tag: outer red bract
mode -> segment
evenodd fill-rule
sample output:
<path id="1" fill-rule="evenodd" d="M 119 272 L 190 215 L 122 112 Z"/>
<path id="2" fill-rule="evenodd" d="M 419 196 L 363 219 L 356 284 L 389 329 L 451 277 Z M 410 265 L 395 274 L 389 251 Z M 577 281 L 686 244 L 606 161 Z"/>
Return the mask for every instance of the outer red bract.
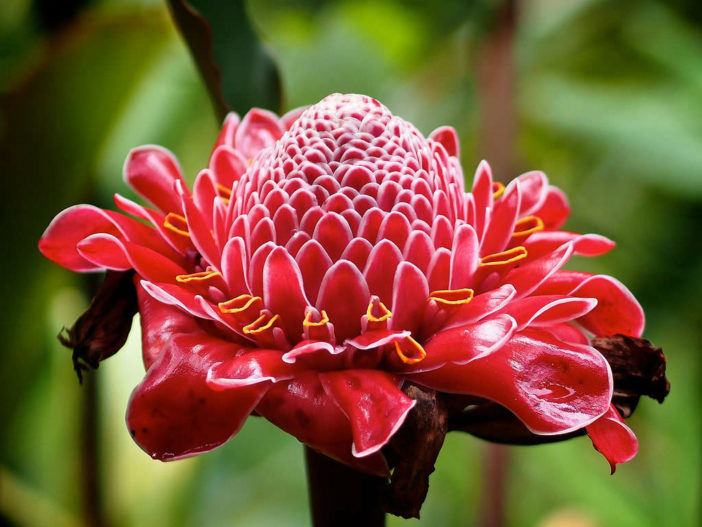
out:
<path id="1" fill-rule="evenodd" d="M 241 122 L 234 113 L 227 118 L 208 165 L 189 190 L 173 155 L 158 146 L 147 146 L 131 151 L 125 166 L 125 181 L 155 208 L 147 208 L 116 195 L 116 205 L 131 217 L 85 205 L 70 207 L 55 218 L 38 244 L 45 256 L 74 271 L 136 270 L 146 375 L 131 397 L 126 421 L 136 442 L 155 459 L 174 459 L 207 451 L 227 441 L 254 411 L 315 449 L 359 469 L 382 475 L 388 471 L 381 449 L 402 424 L 415 402 L 400 389 L 408 381 L 444 392 L 481 396 L 506 406 L 535 434 L 554 435 L 585 428 L 612 465 L 632 458 L 637 442 L 612 405 L 612 375 L 606 359 L 589 344 L 589 337 L 621 333 L 639 337 L 644 326 L 642 309 L 624 286 L 611 277 L 561 270 L 573 254 L 595 256 L 614 246 L 607 238 L 558 230 L 570 212 L 565 197 L 540 171 L 523 174 L 505 187 L 493 181 L 488 164 L 480 163 L 470 193 L 465 192 L 455 132 L 446 126 L 425 137 L 378 102 L 362 95 L 336 95 L 280 118 L 264 110 L 251 110 Z"/>

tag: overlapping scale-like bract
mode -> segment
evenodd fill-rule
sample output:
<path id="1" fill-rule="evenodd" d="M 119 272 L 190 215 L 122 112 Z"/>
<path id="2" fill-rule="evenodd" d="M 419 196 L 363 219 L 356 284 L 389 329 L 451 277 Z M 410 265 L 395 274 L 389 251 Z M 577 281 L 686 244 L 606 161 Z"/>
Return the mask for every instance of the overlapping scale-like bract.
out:
<path id="1" fill-rule="evenodd" d="M 585 429 L 613 466 L 634 456 L 637 442 L 612 405 L 612 374 L 605 358 L 589 344 L 589 337 L 621 333 L 639 337 L 643 329 L 643 313 L 633 296 L 616 279 L 561 269 L 573 254 L 593 256 L 607 252 L 614 244 L 602 236 L 558 230 L 570 213 L 565 196 L 538 171 L 521 175 L 505 187 L 494 181 L 487 163 L 478 166 L 471 193 L 465 193 L 456 133 L 444 126 L 427 137 L 369 96 L 337 94 L 281 118 L 262 110 L 227 117 L 208 164 L 190 191 L 172 154 L 150 145 L 132 151 L 125 165 L 125 181 L 155 208 L 148 208 L 116 195 L 116 205 L 131 217 L 85 205 L 69 208 L 54 219 L 39 243 L 45 256 L 74 271 L 135 269 L 140 308 L 146 376 L 132 395 L 126 420 L 137 443 L 156 459 L 172 459 L 207 451 L 230 439 L 253 410 L 315 449 L 359 469 L 376 474 L 388 473 L 383 449 L 416 403 L 401 390 L 408 381 L 442 392 L 475 395 L 503 404 L 535 434 L 554 435 Z"/>

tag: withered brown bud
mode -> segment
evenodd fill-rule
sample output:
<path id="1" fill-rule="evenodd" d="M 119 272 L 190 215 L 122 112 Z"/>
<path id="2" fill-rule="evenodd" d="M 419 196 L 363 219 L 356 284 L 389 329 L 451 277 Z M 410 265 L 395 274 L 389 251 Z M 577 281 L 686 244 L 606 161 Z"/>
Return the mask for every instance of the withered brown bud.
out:
<path id="1" fill-rule="evenodd" d="M 72 361 L 81 384 L 84 371 L 97 368 L 100 362 L 113 355 L 123 346 L 130 332 L 133 316 L 138 310 L 136 290 L 133 281 L 134 271 L 107 271 L 104 280 L 86 312 L 81 315 L 70 329 L 64 328 L 58 337 L 63 345 L 73 349 Z"/>

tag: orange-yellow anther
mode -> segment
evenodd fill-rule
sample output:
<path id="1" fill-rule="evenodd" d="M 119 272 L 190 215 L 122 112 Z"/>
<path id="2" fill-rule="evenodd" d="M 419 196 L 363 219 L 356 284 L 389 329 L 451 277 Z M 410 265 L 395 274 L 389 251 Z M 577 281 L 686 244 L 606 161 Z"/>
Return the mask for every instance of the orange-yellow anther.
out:
<path id="1" fill-rule="evenodd" d="M 262 306 L 262 298 L 257 296 L 252 296 L 248 294 L 244 294 L 224 302 L 221 302 L 217 305 L 222 313 L 242 313 L 252 308 L 259 310 Z"/>
<path id="2" fill-rule="evenodd" d="M 492 184 L 493 195 L 493 199 L 496 200 L 500 198 L 503 194 L 505 190 L 505 186 L 501 183 L 496 181 Z"/>
<path id="3" fill-rule="evenodd" d="M 516 222 L 512 239 L 513 241 L 526 239 L 531 234 L 540 231 L 544 229 L 544 222 L 537 216 L 531 215 L 520 219 Z"/>
<path id="4" fill-rule="evenodd" d="M 231 189 L 230 189 L 219 183 L 216 184 L 216 188 L 221 194 L 220 198 L 221 197 L 227 199 L 231 198 Z"/>
<path id="5" fill-rule="evenodd" d="M 329 319 L 326 312 L 323 309 L 321 312 L 321 320 L 317 321 L 312 321 L 311 319 L 314 314 L 314 310 L 309 310 L 307 313 L 303 322 L 303 326 L 308 327 L 319 327 L 323 326 L 329 322 Z"/>
<path id="6" fill-rule="evenodd" d="M 482 258 L 479 267 L 496 267 L 503 266 L 514 263 L 527 257 L 527 250 L 522 246 L 518 246 L 503 252 L 488 255 Z"/>
<path id="7" fill-rule="evenodd" d="M 267 314 L 262 314 L 261 316 L 251 323 L 243 327 L 243 332 L 248 335 L 257 335 L 262 333 L 271 328 L 280 317 L 281 316 L 277 315 L 271 316 Z"/>
<path id="8" fill-rule="evenodd" d="M 394 344 L 396 353 L 403 363 L 411 365 L 420 362 L 426 358 L 426 352 L 420 344 L 411 337 L 407 337 L 400 342 L 396 341 Z"/>
<path id="9" fill-rule="evenodd" d="M 176 281 L 181 283 L 196 282 L 203 282 L 212 278 L 217 277 L 222 277 L 221 273 L 214 271 L 203 271 L 189 274 L 177 275 L 176 277 Z"/>
<path id="10" fill-rule="evenodd" d="M 169 230 L 178 234 L 189 237 L 190 235 L 188 228 L 187 221 L 185 217 L 181 215 L 172 212 L 167 214 L 164 220 L 164 227 Z"/>
<path id="11" fill-rule="evenodd" d="M 366 314 L 368 322 L 385 322 L 392 316 L 392 312 L 388 310 L 384 304 L 378 300 L 377 301 L 371 300 L 368 306 Z"/>
<path id="12" fill-rule="evenodd" d="M 428 300 L 433 300 L 441 304 L 450 305 L 456 305 L 467 304 L 473 299 L 474 293 L 473 289 L 463 288 L 464 289 L 446 290 L 438 290 L 430 293 Z"/>

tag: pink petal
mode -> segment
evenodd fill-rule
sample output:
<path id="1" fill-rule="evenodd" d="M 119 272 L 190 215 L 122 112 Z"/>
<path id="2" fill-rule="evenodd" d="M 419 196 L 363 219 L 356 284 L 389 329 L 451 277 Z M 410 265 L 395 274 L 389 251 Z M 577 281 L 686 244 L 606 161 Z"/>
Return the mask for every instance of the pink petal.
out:
<path id="1" fill-rule="evenodd" d="M 200 254 L 205 258 L 208 263 L 217 269 L 221 268 L 221 254 L 217 246 L 213 237 L 212 226 L 212 217 L 207 218 L 197 206 L 191 196 L 183 194 L 182 206 L 184 210 L 188 225 L 191 239 Z"/>
<path id="2" fill-rule="evenodd" d="M 540 208 L 547 196 L 548 185 L 548 181 L 544 173 L 539 171 L 531 171 L 521 175 L 515 179 L 520 183 L 521 193 L 521 202 L 520 206 L 519 217 L 525 217 L 530 215 Z"/>
<path id="3" fill-rule="evenodd" d="M 455 129 L 449 126 L 442 126 L 433 131 L 429 136 L 429 139 L 433 140 L 441 144 L 446 149 L 447 153 L 451 156 L 459 157 L 460 151 L 459 141 Z"/>
<path id="4" fill-rule="evenodd" d="M 262 109 L 254 108 L 247 113 L 236 131 L 234 143 L 235 148 L 240 151 L 248 159 L 252 159 L 263 149 L 272 146 L 282 135 L 284 130 L 278 117 L 271 112 Z"/>
<path id="5" fill-rule="evenodd" d="M 301 272 L 304 286 L 307 297 L 313 301 L 317 301 L 320 286 L 325 275 L 328 270 L 332 265 L 332 261 L 327 254 L 323 247 L 315 240 L 309 240 L 300 249 L 295 258 Z"/>
<path id="6" fill-rule="evenodd" d="M 449 362 L 460 364 L 466 364 L 479 358 L 493 353 L 504 345 L 512 336 L 516 327 L 516 322 L 509 315 L 496 315 L 476 323 L 457 327 L 437 333 L 423 345 L 427 355 L 425 359 L 409 367 L 406 371 L 422 371 L 435 369 Z"/>
<path id="7" fill-rule="evenodd" d="M 127 270 L 133 267 L 127 255 L 123 245 L 116 237 L 108 234 L 98 233 L 87 237 L 78 243 L 76 247 L 79 254 L 84 258 L 97 266 L 96 267 L 117 270 Z"/>
<path id="8" fill-rule="evenodd" d="M 368 258 L 372 249 L 371 244 L 364 238 L 356 237 L 351 241 L 342 254 L 341 258 L 350 261 L 359 269 L 364 269 L 367 263 Z"/>
<path id="9" fill-rule="evenodd" d="M 362 350 L 371 349 L 386 345 L 406 338 L 410 336 L 410 331 L 373 330 L 366 332 L 351 339 L 347 339 L 344 343 L 345 345 L 349 345 Z"/>
<path id="10" fill-rule="evenodd" d="M 544 231 L 531 234 L 527 240 L 522 244 L 527 250 L 529 257 L 533 259 L 540 257 L 553 251 L 567 242 L 573 242 L 574 250 L 574 254 L 589 256 L 598 256 L 604 254 L 610 250 L 615 246 L 614 242 L 603 236 L 592 234 L 581 234 L 564 231 Z"/>
<path id="11" fill-rule="evenodd" d="M 480 238 L 485 228 L 487 219 L 486 215 L 486 211 L 493 208 L 493 180 L 491 170 L 489 164 L 485 161 L 481 161 L 476 171 L 472 189 L 472 195 L 474 200 L 475 212 L 476 217 L 474 227 Z"/>
<path id="12" fill-rule="evenodd" d="M 283 247 L 276 247 L 269 255 L 263 268 L 263 297 L 265 305 L 272 313 L 281 315 L 281 324 L 290 340 L 294 342 L 301 339 L 303 331 L 302 323 L 305 316 L 305 308 L 310 304 L 305 295 L 302 276 L 296 262 Z"/>
<path id="13" fill-rule="evenodd" d="M 220 445 L 236 434 L 267 389 L 266 385 L 249 386 L 219 392 L 211 389 L 206 381 L 207 372 L 213 363 L 223 360 L 238 352 L 237 346 L 201 331 L 183 335 L 176 335 L 166 342 L 162 351 L 130 398 L 126 420 L 132 435 L 141 448 L 154 458 L 164 461 L 186 457 L 210 450 Z"/>
<path id="14" fill-rule="evenodd" d="M 242 294 L 250 292 L 246 279 L 247 261 L 246 251 L 243 239 L 239 237 L 232 237 L 223 248 L 221 264 L 222 268 L 222 274 L 228 286 L 228 291 L 231 297 L 234 298 Z"/>
<path id="15" fill-rule="evenodd" d="M 220 132 L 215 144 L 214 151 L 220 146 L 223 145 L 234 146 L 234 138 L 240 122 L 239 116 L 234 112 L 229 112 L 225 118 Z"/>
<path id="16" fill-rule="evenodd" d="M 510 284 L 506 284 L 496 289 L 488 291 L 474 297 L 469 303 L 459 306 L 450 316 L 444 325 L 444 329 L 449 329 L 461 325 L 472 324 L 487 317 L 501 309 L 509 303 L 516 296 L 516 289 Z"/>
<path id="17" fill-rule="evenodd" d="M 393 278 L 400 262 L 402 261 L 402 255 L 398 248 L 389 240 L 381 240 L 373 249 L 370 253 L 363 274 L 368 287 L 372 294 L 377 295 L 384 304 L 388 305 L 392 305 L 393 284 Z"/>
<path id="18" fill-rule="evenodd" d="M 464 224 L 458 227 L 455 233 L 451 252 L 449 289 L 460 289 L 469 287 L 471 285 L 480 260 L 478 236 L 470 225 Z"/>
<path id="19" fill-rule="evenodd" d="M 361 325 L 360 319 L 365 312 L 370 300 L 370 293 L 365 280 L 356 267 L 348 261 L 340 260 L 327 271 L 321 285 L 316 307 L 320 310 L 326 311 L 331 322 L 334 326 L 337 342 L 341 342 L 360 333 Z"/>
<path id="20" fill-rule="evenodd" d="M 182 210 L 180 197 L 175 190 L 176 181 L 180 182 L 185 190 L 187 187 L 180 168 L 173 154 L 161 146 L 150 145 L 133 149 L 128 155 L 124 169 L 124 179 L 130 187 L 164 213 L 175 212 L 179 214 Z"/>
<path id="21" fill-rule="evenodd" d="M 423 272 L 427 271 L 434 251 L 434 247 L 430 237 L 425 232 L 415 230 L 410 235 L 408 239 L 403 252 L 403 256 L 405 260 L 411 262 Z"/>
<path id="22" fill-rule="evenodd" d="M 518 179 L 508 185 L 501 199 L 496 203 L 491 217 L 489 226 L 481 243 L 481 250 L 480 255 L 485 256 L 504 251 L 514 231 L 515 224 L 518 217 L 521 201 L 521 190 Z"/>
<path id="23" fill-rule="evenodd" d="M 526 263 L 512 270 L 503 278 L 502 282 L 512 284 L 517 291 L 518 297 L 523 297 L 529 295 L 567 262 L 573 252 L 573 244 L 569 242 L 551 253 L 532 261 Z"/>
<path id="24" fill-rule="evenodd" d="M 333 399 L 351 423 L 353 442 L 352 452 L 355 457 L 365 457 L 380 450 L 401 426 L 410 410 L 416 403 L 399 389 L 397 378 L 385 372 L 377 370 L 346 370 L 320 374 L 320 380 L 324 389 Z"/>
<path id="25" fill-rule="evenodd" d="M 312 237 L 322 245 L 328 254 L 332 261 L 337 261 L 351 240 L 353 235 L 346 221 L 341 215 L 331 212 L 325 214 L 316 225 Z"/>
<path id="26" fill-rule="evenodd" d="M 226 189 L 231 190 L 233 183 L 239 180 L 248 167 L 248 163 L 241 153 L 227 145 L 223 145 L 216 148 L 213 153 L 210 162 L 209 167 L 215 177 L 216 182 Z"/>
<path id="27" fill-rule="evenodd" d="M 638 450 L 638 441 L 635 435 L 632 431 L 624 422 L 614 406 L 610 405 L 608 411 L 602 416 L 587 427 L 587 432 L 595 447 L 607 460 L 610 465 L 612 474 L 614 474 L 617 464 L 626 462 L 632 459 L 636 454 Z"/>
<path id="28" fill-rule="evenodd" d="M 545 295 L 543 296 L 531 296 L 517 300 L 509 304 L 502 312 L 511 315 L 517 322 L 519 330 L 529 326 L 546 326 L 574 320 L 593 310 L 597 304 L 597 300 L 593 298 L 582 298 L 557 295 Z"/>
<path id="29" fill-rule="evenodd" d="M 207 372 L 207 384 L 214 390 L 224 390 L 260 384 L 274 383 L 294 378 L 301 374 L 305 373 L 306 368 L 283 361 L 283 353 L 278 350 L 256 349 L 212 365 Z"/>
<path id="30" fill-rule="evenodd" d="M 443 290 L 448 289 L 449 285 L 449 280 L 451 265 L 451 255 L 450 251 L 442 247 L 434 252 L 427 271 L 427 278 L 430 291 Z"/>
<path id="31" fill-rule="evenodd" d="M 429 288 L 424 274 L 415 266 L 408 262 L 402 262 L 397 269 L 394 279 L 392 302 L 392 311 L 393 315 L 390 320 L 392 329 L 399 330 L 408 330 L 416 335 L 423 320 L 429 294 Z"/>

